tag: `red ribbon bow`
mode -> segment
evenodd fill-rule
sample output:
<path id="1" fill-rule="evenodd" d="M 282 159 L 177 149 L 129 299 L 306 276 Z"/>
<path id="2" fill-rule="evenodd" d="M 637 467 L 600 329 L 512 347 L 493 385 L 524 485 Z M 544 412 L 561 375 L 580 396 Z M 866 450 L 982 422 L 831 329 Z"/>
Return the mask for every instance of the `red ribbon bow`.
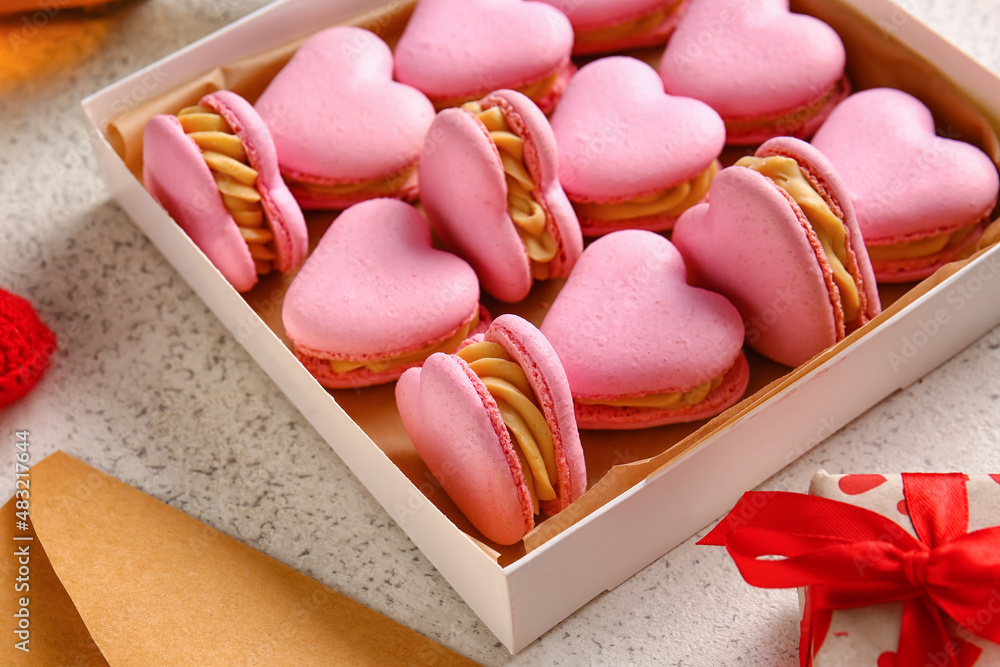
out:
<path id="1" fill-rule="evenodd" d="M 904 610 L 896 661 L 897 667 L 961 667 L 975 662 L 981 652 L 975 645 L 949 636 L 944 623 L 945 615 L 980 637 L 1000 644 L 1000 525 L 967 533 L 969 509 L 965 474 L 903 474 L 904 497 L 918 540 L 890 519 L 869 510 L 838 501 L 802 494 L 779 492 L 746 492 L 734 509 L 699 544 L 725 546 L 745 580 L 752 585 L 768 588 L 809 587 L 808 607 L 803 617 L 800 656 L 803 667 L 812 665 L 813 617 L 839 610 L 890 602 L 903 602 Z"/>

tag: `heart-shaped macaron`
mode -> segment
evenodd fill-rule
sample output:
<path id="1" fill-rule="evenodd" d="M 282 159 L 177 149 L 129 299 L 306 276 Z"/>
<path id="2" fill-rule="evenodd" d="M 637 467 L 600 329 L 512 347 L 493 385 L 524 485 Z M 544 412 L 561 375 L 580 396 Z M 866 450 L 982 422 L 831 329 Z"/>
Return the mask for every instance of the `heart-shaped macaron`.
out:
<path id="1" fill-rule="evenodd" d="M 669 229 L 683 210 L 703 198 L 714 171 L 725 142 L 725 128 L 721 118 L 709 105 L 695 99 L 665 94 L 658 74 L 647 64 L 634 58 L 621 56 L 600 59 L 583 67 L 572 79 L 551 121 L 558 146 L 560 182 L 576 208 L 584 233 L 594 235 L 624 228 Z M 655 206 L 662 193 L 666 207 Z"/>
<path id="2" fill-rule="evenodd" d="M 837 32 L 814 17 L 789 12 L 788 0 L 700 0 L 691 4 L 683 20 L 674 33 L 660 62 L 660 70 L 667 92 L 703 100 L 713 107 L 727 123 L 728 144 L 756 144 L 774 136 L 808 136 L 818 127 L 829 111 L 846 94 L 845 51 Z"/>
<path id="3" fill-rule="evenodd" d="M 739 312 L 724 296 L 688 285 L 683 259 L 673 244 L 661 235 L 641 230 L 626 230 L 606 235 L 589 245 L 540 326 L 562 362 L 575 400 L 579 428 L 634 428 L 701 419 L 716 414 L 737 401 L 746 389 L 749 374 L 742 348 L 744 329 Z"/>
<path id="4" fill-rule="evenodd" d="M 480 97 L 496 89 L 513 89 L 526 95 L 547 113 L 553 107 L 573 70 L 570 58 L 573 41 L 573 30 L 566 16 L 553 7 L 541 3 L 521 0 L 420 0 L 395 50 L 395 70 L 397 79 L 422 91 L 440 108 L 457 105 Z"/>
<path id="5" fill-rule="evenodd" d="M 811 142 L 834 164 L 853 198 L 855 211 L 879 282 L 902 281 L 925 277 L 977 239 L 981 231 L 980 223 L 992 210 L 997 200 L 998 176 L 996 167 L 982 150 L 964 141 L 937 136 L 932 114 L 917 98 L 896 89 L 880 88 L 858 92 L 840 103 Z"/>
<path id="6" fill-rule="evenodd" d="M 415 208 L 398 200 L 378 199 L 358 204 L 344 212 L 327 231 L 287 291 L 282 316 L 287 335 L 294 344 L 296 354 L 323 385 L 332 387 L 359 386 L 390 381 L 434 352 L 452 352 L 475 330 L 480 314 L 478 281 L 472 268 L 460 257 L 432 248 L 428 224 Z"/>
<path id="7" fill-rule="evenodd" d="M 342 25 L 322 31 L 307 40 L 271 82 L 255 105 L 272 132 L 282 173 L 303 208 L 343 208 L 361 200 L 384 196 L 399 196 L 409 198 L 416 195 L 412 175 L 435 110 L 423 94 L 409 86 L 393 81 L 393 58 L 390 49 L 374 32 Z"/>

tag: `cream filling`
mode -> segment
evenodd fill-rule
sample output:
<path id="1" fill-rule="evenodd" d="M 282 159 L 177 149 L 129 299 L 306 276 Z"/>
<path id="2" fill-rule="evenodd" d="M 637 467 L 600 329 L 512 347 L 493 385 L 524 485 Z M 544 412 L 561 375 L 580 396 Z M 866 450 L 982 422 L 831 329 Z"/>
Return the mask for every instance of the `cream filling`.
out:
<path id="1" fill-rule="evenodd" d="M 615 407 L 627 407 L 661 409 L 677 409 L 697 405 L 706 399 L 709 394 L 721 385 L 726 375 L 722 376 L 684 392 L 677 392 L 663 393 L 613 399 L 602 398 L 598 399 L 575 398 L 576 402 L 582 405 L 599 405 Z"/>
<path id="2" fill-rule="evenodd" d="M 756 118 L 736 119 L 724 119 L 727 135 L 732 136 L 765 130 L 786 129 L 790 130 L 801 126 L 804 122 L 817 114 L 834 96 L 840 84 L 837 83 L 824 95 L 807 106 L 793 110 L 789 112 Z"/>
<path id="3" fill-rule="evenodd" d="M 903 243 L 880 245 L 868 245 L 869 256 L 872 261 L 881 263 L 917 259 L 934 255 L 942 251 L 947 247 L 960 245 L 973 231 L 978 223 L 951 232 Z"/>
<path id="4" fill-rule="evenodd" d="M 177 116 L 185 133 L 195 141 L 214 177 L 225 207 L 231 215 L 248 246 L 258 274 L 269 274 L 273 268 L 273 261 L 277 258 L 273 233 L 266 227 L 260 193 L 256 187 L 258 172 L 249 165 L 244 146 L 239 138 L 233 132 L 223 117 L 204 107 L 194 106 L 182 109 Z"/>
<path id="5" fill-rule="evenodd" d="M 396 174 L 384 177 L 380 177 L 354 183 L 338 184 L 324 184 L 314 183 L 292 177 L 284 177 L 288 185 L 318 195 L 330 197 L 354 195 L 361 192 L 375 196 L 393 196 L 399 191 L 415 171 L 416 166 L 414 165 Z"/>
<path id="6" fill-rule="evenodd" d="M 708 190 L 712 180 L 718 171 L 718 164 L 714 159 L 707 169 L 691 180 L 652 194 L 613 204 L 591 203 L 574 203 L 574 207 L 581 218 L 613 222 L 655 216 L 676 217 L 703 199 Z"/>
<path id="7" fill-rule="evenodd" d="M 558 477 L 552 432 L 539 407 L 537 398 L 531 388 L 523 369 L 513 361 L 502 345 L 490 342 L 478 342 L 465 347 L 457 353 L 479 377 L 497 404 L 503 421 L 517 445 L 517 451 L 536 515 L 540 513 L 539 500 L 555 500 L 557 496 Z"/>
<path id="8" fill-rule="evenodd" d="M 600 43 L 627 38 L 644 34 L 652 31 L 659 27 L 677 8 L 684 0 L 678 0 L 668 6 L 645 15 L 607 27 L 575 32 L 575 39 L 576 43 Z"/>
<path id="9" fill-rule="evenodd" d="M 833 274 L 833 280 L 839 291 L 845 326 L 854 321 L 860 313 L 860 296 L 857 282 L 847 269 L 848 259 L 848 234 L 842 220 L 837 217 L 823 198 L 804 177 L 798 164 L 794 159 L 781 156 L 759 158 L 747 156 L 737 161 L 735 165 L 746 167 L 763 174 L 788 193 L 803 211 L 819 240 Z"/>
<path id="10" fill-rule="evenodd" d="M 431 355 L 437 352 L 453 353 L 479 323 L 479 311 L 477 306 L 476 314 L 469 323 L 459 328 L 454 334 L 444 341 L 428 345 L 414 351 L 399 355 L 375 359 L 361 360 L 328 360 L 333 373 L 342 374 L 364 368 L 369 371 L 377 373 L 384 372 L 396 367 L 422 361 Z"/>
<path id="11" fill-rule="evenodd" d="M 552 91 L 560 76 L 562 69 L 557 70 L 537 80 L 526 83 L 514 89 L 527 97 L 537 104 Z M 436 110 L 465 105 L 478 99 L 490 90 L 486 90 L 470 96 L 433 101 Z"/>
<path id="12" fill-rule="evenodd" d="M 483 110 L 479 103 L 473 102 L 462 106 L 475 115 L 486 128 L 500 155 L 507 185 L 508 212 L 517 229 L 518 233 L 530 259 L 532 276 L 537 279 L 548 279 L 551 274 L 550 264 L 558 252 L 558 247 L 547 227 L 547 216 L 536 196 L 536 187 L 524 161 L 524 139 L 512 131 L 500 107 Z"/>

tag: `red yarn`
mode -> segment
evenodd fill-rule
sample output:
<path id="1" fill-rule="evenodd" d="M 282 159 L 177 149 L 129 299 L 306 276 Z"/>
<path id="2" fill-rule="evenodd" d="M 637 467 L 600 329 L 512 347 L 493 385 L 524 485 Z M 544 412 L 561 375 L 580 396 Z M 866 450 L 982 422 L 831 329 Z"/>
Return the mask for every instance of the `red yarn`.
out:
<path id="1" fill-rule="evenodd" d="M 19 297 L 0 288 L 0 409 L 27 394 L 37 383 L 49 365 L 51 355 L 57 348 L 56 336 L 40 319 L 30 303 Z"/>

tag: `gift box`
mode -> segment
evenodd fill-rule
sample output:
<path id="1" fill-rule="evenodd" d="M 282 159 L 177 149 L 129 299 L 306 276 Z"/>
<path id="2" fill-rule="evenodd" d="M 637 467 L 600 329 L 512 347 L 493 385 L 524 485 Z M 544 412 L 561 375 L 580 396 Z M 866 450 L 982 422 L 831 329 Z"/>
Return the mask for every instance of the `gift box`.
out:
<path id="1" fill-rule="evenodd" d="M 809 494 L 762 492 L 745 494 L 735 508 L 698 544 L 725 545 L 747 582 L 769 588 L 800 587 L 801 621 L 800 662 L 803 667 L 965 667 L 1000 665 L 1000 475 L 968 475 L 961 473 L 927 473 L 830 475 L 820 470 L 811 482 Z"/>
<path id="2" fill-rule="evenodd" d="M 326 26 L 348 23 L 369 28 L 394 44 L 413 9 L 411 0 L 280 0 L 88 98 L 83 103 L 99 167 L 112 194 L 135 222 L 330 445 L 504 645 L 515 652 L 605 590 L 610 590 L 731 508 L 743 490 L 759 484 L 889 394 L 913 382 L 1000 323 L 1000 311 L 990 306 L 1000 300 L 1000 222 L 991 226 L 973 255 L 950 264 L 919 284 L 885 287 L 881 295 L 884 312 L 878 319 L 794 370 L 752 355 L 751 386 L 742 402 L 711 421 L 630 432 L 591 432 L 583 436 L 589 485 L 585 496 L 558 515 L 545 520 L 519 545 L 504 547 L 485 542 L 435 482 L 409 442 L 394 405 L 391 385 L 363 390 L 326 391 L 293 356 L 279 316 L 289 279 L 275 275 L 264 277 L 252 291 L 239 295 L 141 185 L 141 130 L 154 113 L 173 113 L 219 87 L 233 90 L 253 101 L 306 37 Z M 887 86 L 903 89 L 926 102 L 949 135 L 979 146 L 1000 164 L 1000 80 L 888 0 L 795 0 L 791 10 L 816 15 L 836 29 L 847 47 L 849 74 L 856 89 Z M 546 283 L 512 310 L 537 324 L 560 286 Z M 319 238 L 332 216 L 309 216 L 310 238 Z M 513 309 L 490 303 L 493 315 Z"/>

